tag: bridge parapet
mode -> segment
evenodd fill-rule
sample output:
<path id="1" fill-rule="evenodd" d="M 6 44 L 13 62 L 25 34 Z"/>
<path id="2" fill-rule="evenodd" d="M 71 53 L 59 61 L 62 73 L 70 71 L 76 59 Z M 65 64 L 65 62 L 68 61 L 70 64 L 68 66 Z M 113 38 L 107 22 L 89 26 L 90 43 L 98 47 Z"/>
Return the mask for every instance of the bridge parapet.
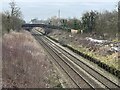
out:
<path id="1" fill-rule="evenodd" d="M 57 26 L 50 25 L 42 24 L 24 24 L 23 23 L 22 28 L 28 28 L 26 27 L 30 28 L 39 27 L 46 28 L 59 29 L 63 29 L 61 27 Z"/>

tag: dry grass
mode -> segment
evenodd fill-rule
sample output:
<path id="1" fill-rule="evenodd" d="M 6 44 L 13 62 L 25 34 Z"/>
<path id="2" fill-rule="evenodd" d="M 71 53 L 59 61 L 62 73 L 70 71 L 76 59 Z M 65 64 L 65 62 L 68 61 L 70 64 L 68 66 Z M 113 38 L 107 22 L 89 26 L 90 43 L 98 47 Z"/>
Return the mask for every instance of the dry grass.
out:
<path id="1" fill-rule="evenodd" d="M 110 66 L 120 70 L 119 65 L 120 67 L 119 62 L 119 58 L 117 57 L 120 57 L 119 53 L 117 52 L 112 52 L 112 54 L 108 54 L 108 51 L 110 47 L 106 47 L 105 45 L 101 46 L 98 46 L 94 44 L 96 43 L 87 42 L 89 41 L 85 40 L 85 36 L 78 34 L 71 35 L 74 37 L 68 37 L 72 34 L 70 33 L 58 30 L 55 30 L 55 31 L 49 34 L 49 36 L 50 36 L 55 39 L 59 41 L 59 42 L 61 41 L 65 42 L 63 43 L 66 44 L 72 47 L 77 50 L 79 50 L 79 51 L 91 56 Z"/>
<path id="2" fill-rule="evenodd" d="M 118 53 L 117 52 L 110 55 L 108 55 L 104 56 L 99 54 L 92 51 L 89 51 L 89 48 L 87 48 L 83 46 L 84 47 L 78 47 L 77 45 L 71 44 L 73 45 L 68 45 L 70 46 L 77 50 L 79 50 L 79 51 L 84 53 L 90 56 L 95 58 L 100 61 L 112 67 L 118 69 L 116 70 L 120 70 L 119 65 Z"/>
<path id="3" fill-rule="evenodd" d="M 49 61 L 47 56 L 46 55 L 44 51 L 30 33 L 26 31 L 23 31 L 19 33 L 15 32 L 10 32 L 10 34 L 5 34 L 3 37 L 2 50 L 3 48 L 3 58 L 2 56 L 3 64 L 3 70 L 2 74 L 3 82 L 3 87 L 8 88 L 40 88 L 53 87 L 58 84 L 59 84 L 57 77 L 57 76 L 55 73 L 55 71 Z M 51 82 L 49 78 L 53 79 L 51 80 Z"/>

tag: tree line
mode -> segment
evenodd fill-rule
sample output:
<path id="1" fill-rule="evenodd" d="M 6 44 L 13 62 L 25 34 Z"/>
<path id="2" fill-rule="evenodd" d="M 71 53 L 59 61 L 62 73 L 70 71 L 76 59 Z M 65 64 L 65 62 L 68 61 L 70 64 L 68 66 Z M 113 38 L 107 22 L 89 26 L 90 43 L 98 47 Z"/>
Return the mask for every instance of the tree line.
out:
<path id="1" fill-rule="evenodd" d="M 118 37 L 118 29 L 119 29 L 118 27 L 120 26 L 118 22 L 119 22 L 119 12 L 117 10 L 109 11 L 105 10 L 107 11 L 100 12 L 96 11 L 91 11 L 84 13 L 80 19 L 76 18 L 72 18 L 66 19 L 60 18 L 60 19 L 55 16 L 52 17 L 46 20 L 42 20 L 34 19 L 31 20 L 32 23 L 41 23 L 48 24 L 56 26 L 60 26 L 61 27 L 65 30 L 71 31 L 70 30 L 70 29 L 74 29 L 79 31 L 80 33 L 81 29 L 84 33 L 88 33 L 92 34 L 91 33 L 95 34 L 99 36 L 106 37 L 106 38 L 109 37 Z"/>
<path id="2" fill-rule="evenodd" d="M 63 27 L 65 31 L 66 30 L 70 31 L 70 29 L 75 29 L 79 31 L 81 31 L 82 29 L 83 33 L 88 33 L 92 34 L 91 33 L 95 34 L 99 36 L 101 36 L 104 38 L 105 36 L 106 38 L 109 37 L 114 37 L 112 38 L 118 37 L 119 33 L 118 35 L 118 30 L 120 26 L 119 24 L 120 20 L 119 18 L 120 16 L 120 10 L 119 8 L 120 6 L 118 2 L 118 10 L 108 11 L 107 10 L 105 11 L 100 12 L 96 11 L 89 11 L 83 14 L 81 18 L 77 19 L 79 18 L 68 18 L 70 19 L 62 18 L 57 18 L 57 16 L 54 16 L 46 20 L 44 20 L 32 19 L 31 22 L 36 23 L 41 23 L 53 25 Z"/>
<path id="3" fill-rule="evenodd" d="M 81 31 L 79 30 L 83 30 L 84 33 L 97 33 L 95 34 L 100 35 L 109 36 L 107 35 L 116 36 L 118 33 L 118 11 L 114 10 L 113 11 L 109 12 L 111 11 L 105 11 L 101 12 L 93 11 L 87 12 L 82 15 L 81 19 L 74 18 L 72 19 L 65 19 L 61 20 L 61 26 L 69 28 L 71 28 Z"/>
<path id="4" fill-rule="evenodd" d="M 118 19 L 119 21 L 118 16 L 119 14 L 117 10 L 109 11 L 105 10 L 107 11 L 97 12 L 99 11 L 91 11 L 84 13 L 80 19 L 76 18 L 62 19 L 62 17 L 59 21 L 59 18 L 55 17 L 55 16 L 48 19 L 46 22 L 49 22 L 47 23 L 53 25 L 58 26 L 58 22 L 60 22 L 60 26 L 64 28 L 65 30 L 69 30 L 69 32 L 71 28 L 74 29 L 78 30 L 79 31 L 83 30 L 84 33 L 93 33 L 97 35 L 100 35 L 104 37 L 109 37 L 109 36 L 113 37 L 117 37 L 118 35 L 118 25 L 119 27 L 118 22 L 119 22 Z"/>
<path id="5" fill-rule="evenodd" d="M 8 11 L 8 10 L 1 13 L 0 14 L 2 17 L 2 32 L 3 34 L 7 32 L 8 34 L 12 28 L 13 31 L 14 30 L 19 31 L 21 29 L 21 25 L 26 22 L 22 19 L 22 13 L 20 9 L 17 5 L 16 2 L 13 1 L 9 3 L 10 9 L 10 11 Z"/>

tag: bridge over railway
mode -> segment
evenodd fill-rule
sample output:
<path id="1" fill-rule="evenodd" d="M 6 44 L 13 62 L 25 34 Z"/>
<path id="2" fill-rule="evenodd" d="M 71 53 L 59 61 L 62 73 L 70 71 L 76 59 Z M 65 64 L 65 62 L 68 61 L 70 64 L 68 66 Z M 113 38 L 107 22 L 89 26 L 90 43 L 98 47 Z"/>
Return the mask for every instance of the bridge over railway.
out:
<path id="1" fill-rule="evenodd" d="M 47 28 L 58 29 L 62 29 L 62 27 L 58 26 L 56 26 L 48 24 L 24 24 L 23 23 L 22 28 L 26 29 L 30 31 L 32 28 L 37 27 Z"/>

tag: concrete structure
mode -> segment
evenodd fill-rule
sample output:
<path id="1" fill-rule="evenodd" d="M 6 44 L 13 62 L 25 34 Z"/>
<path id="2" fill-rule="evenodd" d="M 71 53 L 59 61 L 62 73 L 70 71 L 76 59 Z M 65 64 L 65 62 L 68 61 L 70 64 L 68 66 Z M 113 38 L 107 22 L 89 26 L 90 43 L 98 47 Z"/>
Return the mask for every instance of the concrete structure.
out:
<path id="1" fill-rule="evenodd" d="M 78 32 L 78 30 L 72 29 L 71 30 L 72 35 L 73 34 L 77 34 Z"/>

